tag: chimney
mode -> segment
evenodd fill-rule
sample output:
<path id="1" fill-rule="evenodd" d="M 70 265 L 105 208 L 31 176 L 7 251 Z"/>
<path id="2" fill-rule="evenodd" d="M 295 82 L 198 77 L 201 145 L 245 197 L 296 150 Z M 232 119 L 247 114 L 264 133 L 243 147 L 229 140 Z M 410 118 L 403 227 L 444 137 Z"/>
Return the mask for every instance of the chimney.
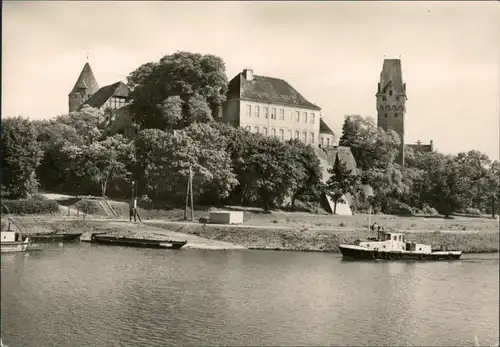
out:
<path id="1" fill-rule="evenodd" d="M 243 74 L 247 81 L 252 81 L 253 79 L 253 71 L 254 70 L 250 69 L 247 68 L 243 70 Z"/>
<path id="2" fill-rule="evenodd" d="M 433 140 L 430 140 L 430 150 L 433 151 Z"/>

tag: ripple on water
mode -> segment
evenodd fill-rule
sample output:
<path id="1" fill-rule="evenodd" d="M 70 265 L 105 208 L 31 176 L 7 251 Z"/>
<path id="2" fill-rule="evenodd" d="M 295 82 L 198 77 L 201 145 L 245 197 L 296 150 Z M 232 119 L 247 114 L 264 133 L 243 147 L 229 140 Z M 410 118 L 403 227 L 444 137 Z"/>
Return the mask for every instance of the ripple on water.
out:
<path id="1" fill-rule="evenodd" d="M 494 341 L 498 338 L 498 255 L 465 255 L 461 262 L 425 263 L 368 263 L 342 262 L 337 254 L 324 254 L 253 251 L 229 251 L 215 252 L 195 250 L 171 251 L 102 247 L 85 244 L 49 247 L 28 257 L 17 256 L 2 258 L 2 317 L 4 342 L 12 346 L 104 346 L 133 345 L 142 346 L 197 345 L 412 345 L 470 346 L 474 335 L 481 337 L 481 342 Z"/>

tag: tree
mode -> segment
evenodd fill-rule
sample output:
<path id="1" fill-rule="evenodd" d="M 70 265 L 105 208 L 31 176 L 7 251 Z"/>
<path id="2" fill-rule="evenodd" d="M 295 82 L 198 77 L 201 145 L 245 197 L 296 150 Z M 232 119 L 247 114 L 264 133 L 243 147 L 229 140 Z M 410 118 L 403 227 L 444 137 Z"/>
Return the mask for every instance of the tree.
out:
<path id="1" fill-rule="evenodd" d="M 460 172 L 458 163 L 452 155 L 446 156 L 440 153 L 432 152 L 422 156 L 422 165 L 425 169 L 425 182 L 426 188 L 423 194 L 424 201 L 434 208 L 440 213 L 447 217 L 455 211 L 464 207 L 462 195 L 466 186 L 466 182 L 460 176 Z"/>
<path id="2" fill-rule="evenodd" d="M 361 170 L 380 169 L 386 168 L 388 164 L 394 162 L 399 150 L 400 138 L 396 132 L 391 130 L 385 131 L 381 128 L 377 128 L 373 119 L 369 118 L 364 118 L 360 116 L 350 116 L 345 119 L 343 127 L 343 133 L 338 144 L 342 146 L 349 146 L 356 161 L 357 165 Z"/>
<path id="3" fill-rule="evenodd" d="M 139 181 L 147 192 L 158 199 L 164 199 L 168 198 L 173 202 L 181 202 L 185 196 L 190 166 L 193 172 L 193 195 L 198 198 L 205 194 L 209 194 L 218 198 L 226 198 L 237 183 L 236 178 L 232 170 L 230 158 L 225 149 L 225 140 L 217 131 L 206 124 L 195 124 L 183 130 L 172 132 L 167 132 L 157 129 L 144 130 L 139 133 L 135 141 L 136 148 L 137 168 L 136 176 L 141 177 Z"/>
<path id="4" fill-rule="evenodd" d="M 41 183 L 44 188 L 69 193 L 87 192 L 92 191 L 92 181 L 82 180 L 79 166 L 73 161 L 76 155 L 82 151 L 84 147 L 102 140 L 105 136 L 107 127 L 106 119 L 103 111 L 89 107 L 84 107 L 83 109 L 66 115 L 57 116 L 54 120 L 39 122 L 38 127 L 37 138 L 41 145 L 44 152 L 44 157 L 36 173 L 40 178 Z M 84 186 L 89 183 L 91 186 Z"/>
<path id="5" fill-rule="evenodd" d="M 347 164 L 340 159 L 337 152 L 334 164 L 334 166 L 330 169 L 328 171 L 331 176 L 326 184 L 326 190 L 328 195 L 333 199 L 334 205 L 333 214 L 336 214 L 337 203 L 342 201 L 344 195 L 349 193 L 353 194 L 355 192 L 359 182 L 359 177 L 349 169 L 347 168 Z"/>
<path id="6" fill-rule="evenodd" d="M 132 101 L 131 108 L 140 124 L 158 124 L 153 118 L 163 118 L 161 108 L 168 97 L 177 96 L 183 101 L 182 120 L 179 120 L 174 128 L 180 129 L 189 124 L 192 120 L 203 121 L 210 120 L 211 114 L 210 110 L 224 102 L 227 89 L 227 77 L 225 71 L 225 64 L 221 58 L 208 54 L 204 55 L 196 53 L 178 52 L 171 55 L 166 55 L 157 63 L 149 63 L 142 65 L 128 76 L 128 85 L 133 89 L 130 95 Z"/>
<path id="7" fill-rule="evenodd" d="M 37 140 L 37 132 L 33 124 L 29 119 L 18 116 L 13 118 L 6 118 L 2 119 L 2 167 L 3 171 L 2 182 L 2 194 L 9 197 L 19 198 L 23 198 L 35 192 L 38 187 L 38 181 L 36 178 L 35 171 L 38 166 L 43 155 L 40 145 Z"/>
<path id="8" fill-rule="evenodd" d="M 311 146 L 306 145 L 298 139 L 292 139 L 287 142 L 291 150 L 294 157 L 294 161 L 301 167 L 304 173 L 301 180 L 298 180 L 294 190 L 293 189 L 291 200 L 291 206 L 293 210 L 295 207 L 295 203 L 298 198 L 307 198 L 313 201 L 318 201 L 325 190 L 325 186 L 322 182 L 322 170 L 319 159 L 314 150 Z"/>
<path id="9" fill-rule="evenodd" d="M 99 189 L 101 196 L 106 197 L 107 190 L 110 184 L 119 181 L 124 181 L 129 182 L 131 174 L 129 170 L 129 165 L 133 160 L 134 147 L 132 142 L 129 142 L 120 135 L 106 138 L 105 140 L 81 146 L 69 145 L 65 146 L 63 150 L 74 164 L 71 168 L 74 179 L 80 181 L 80 185 L 85 182 L 91 190 Z"/>

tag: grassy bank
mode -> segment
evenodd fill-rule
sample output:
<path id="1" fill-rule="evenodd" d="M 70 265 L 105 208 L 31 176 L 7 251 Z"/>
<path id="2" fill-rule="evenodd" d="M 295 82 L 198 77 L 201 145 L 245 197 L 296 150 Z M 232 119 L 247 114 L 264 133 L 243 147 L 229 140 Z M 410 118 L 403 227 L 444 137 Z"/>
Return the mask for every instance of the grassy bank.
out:
<path id="1" fill-rule="evenodd" d="M 154 223 L 155 226 L 182 233 L 191 234 L 210 239 L 223 241 L 238 244 L 250 249 L 266 249 L 300 251 L 322 251 L 339 252 L 338 245 L 342 243 L 350 243 L 360 238 L 368 237 L 368 230 L 316 229 L 304 229 L 289 227 L 278 227 L 224 226 L 180 223 L 164 221 Z M 407 237 L 416 242 L 435 245 L 446 245 L 451 249 L 457 249 L 470 253 L 499 252 L 499 231 L 489 232 L 485 231 L 479 232 L 467 232 L 439 231 L 433 232 L 411 231 L 406 233 Z"/>

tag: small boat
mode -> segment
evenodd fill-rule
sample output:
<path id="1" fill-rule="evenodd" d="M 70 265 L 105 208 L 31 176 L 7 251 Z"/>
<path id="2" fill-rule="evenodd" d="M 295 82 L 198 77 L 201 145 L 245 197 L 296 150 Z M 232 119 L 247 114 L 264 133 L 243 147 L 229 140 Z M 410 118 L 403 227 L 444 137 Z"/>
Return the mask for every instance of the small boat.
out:
<path id="1" fill-rule="evenodd" d="M 82 234 L 83 233 L 53 233 L 51 234 L 34 234 L 30 235 L 30 239 L 35 243 L 56 242 L 69 242 L 74 241 L 79 238 Z"/>
<path id="2" fill-rule="evenodd" d="M 8 230 L 4 231 L 1 231 L 1 253 L 14 252 L 23 252 L 28 250 L 31 245 L 31 241 L 29 237 L 16 231 Z"/>
<path id="3" fill-rule="evenodd" d="M 94 243 L 112 245 L 133 247 L 148 248 L 154 248 L 159 249 L 163 248 L 170 249 L 179 249 L 186 245 L 188 241 L 164 240 L 155 240 L 132 238 L 123 237 L 115 236 L 111 236 L 99 234 L 91 234 L 91 242 Z"/>
<path id="4" fill-rule="evenodd" d="M 419 244 L 406 240 L 402 233 L 396 233 L 379 231 L 377 238 L 369 238 L 365 240 L 358 240 L 353 244 L 349 245 L 340 243 L 339 248 L 344 258 L 362 260 L 373 260 L 377 259 L 394 260 L 419 260 L 423 261 L 432 260 L 457 260 L 462 256 L 462 251 L 456 250 L 447 250 L 445 246 L 441 246 L 440 250 L 433 250 L 431 245 Z"/>

